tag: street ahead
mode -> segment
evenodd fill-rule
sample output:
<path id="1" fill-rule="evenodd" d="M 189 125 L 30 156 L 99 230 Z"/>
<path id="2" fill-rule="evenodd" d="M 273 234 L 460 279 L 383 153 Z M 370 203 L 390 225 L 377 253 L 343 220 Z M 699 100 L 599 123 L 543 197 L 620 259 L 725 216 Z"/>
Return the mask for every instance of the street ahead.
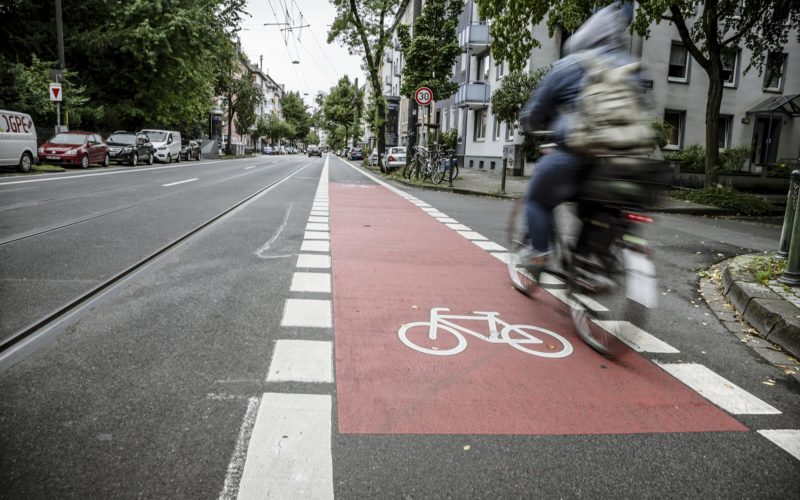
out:
<path id="1" fill-rule="evenodd" d="M 800 471 L 798 382 L 761 358 L 722 326 L 697 292 L 697 272 L 726 256 L 775 249 L 781 228 L 752 222 L 659 215 L 647 235 L 656 250 L 661 304 L 645 322 L 626 331 L 627 349 L 614 361 L 597 355 L 577 339 L 562 301 L 543 290 L 530 300 L 511 288 L 502 258 L 510 201 L 397 188 L 332 155 L 326 157 L 282 156 L 149 168 L 121 168 L 45 176 L 11 177 L 0 180 L 0 341 L 7 347 L 0 356 L 0 497 L 314 498 L 549 497 L 798 497 Z M 440 325 L 436 342 L 427 337 L 431 321 Z M 48 316 L 82 296 L 59 316 Z"/>

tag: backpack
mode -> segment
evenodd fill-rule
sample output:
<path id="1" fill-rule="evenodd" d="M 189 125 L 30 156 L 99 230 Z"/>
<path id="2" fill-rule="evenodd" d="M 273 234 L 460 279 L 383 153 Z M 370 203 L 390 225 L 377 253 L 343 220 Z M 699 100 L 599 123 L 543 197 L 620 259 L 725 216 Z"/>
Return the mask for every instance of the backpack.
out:
<path id="1" fill-rule="evenodd" d="M 575 54 L 585 72 L 579 96 L 576 102 L 569 132 L 566 136 L 566 145 L 574 151 L 591 156 L 621 156 L 640 155 L 650 153 L 656 145 L 656 135 L 652 125 L 652 119 L 634 75 L 638 73 L 640 66 L 638 62 L 615 66 L 606 59 L 586 51 Z"/>

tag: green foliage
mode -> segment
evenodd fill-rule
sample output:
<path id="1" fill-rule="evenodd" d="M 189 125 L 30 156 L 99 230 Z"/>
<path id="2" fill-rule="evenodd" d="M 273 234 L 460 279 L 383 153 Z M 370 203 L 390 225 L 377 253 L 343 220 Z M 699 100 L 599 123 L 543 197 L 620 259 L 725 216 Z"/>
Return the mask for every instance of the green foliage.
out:
<path id="1" fill-rule="evenodd" d="M 771 205 L 761 197 L 750 194 L 739 192 L 730 187 L 709 187 L 699 190 L 687 190 L 671 191 L 670 196 L 674 198 L 735 211 L 738 215 L 754 216 L 769 214 L 773 209 Z"/>
<path id="2" fill-rule="evenodd" d="M 398 38 L 400 42 L 405 63 L 403 67 L 400 94 L 411 99 L 417 89 L 424 86 L 431 88 L 435 100 L 445 100 L 455 93 L 459 86 L 452 79 L 452 69 L 457 56 L 461 54 L 457 36 L 458 18 L 463 9 L 464 0 L 427 0 L 419 16 L 415 21 L 413 37 L 409 26 L 403 25 L 398 26 Z"/>
<path id="3" fill-rule="evenodd" d="M 532 95 L 535 88 L 549 70 L 549 66 L 544 68 L 540 68 L 531 73 L 520 71 L 513 71 L 504 77 L 502 81 L 491 97 L 492 113 L 502 122 L 511 123 L 515 122 L 520 111 Z"/>
<path id="4" fill-rule="evenodd" d="M 42 128 L 48 128 L 56 125 L 56 104 L 49 100 L 48 86 L 51 81 L 50 69 L 56 67 L 56 62 L 44 61 L 33 55 L 30 64 L 12 63 L 0 64 L 4 82 L 0 108 L 24 112 L 30 114 L 36 125 Z M 102 107 L 91 107 L 86 92 L 86 86 L 76 84 L 81 80 L 78 74 L 70 70 L 65 70 L 62 76 L 63 101 L 61 105 L 61 114 L 62 124 L 77 127 L 85 121 L 90 121 L 102 114 Z"/>
<path id="5" fill-rule="evenodd" d="M 757 281 L 765 285 L 770 281 L 776 279 L 784 272 L 786 265 L 786 260 L 768 256 L 758 256 L 749 262 L 746 268 L 754 277 Z"/>
<path id="6" fill-rule="evenodd" d="M 767 177 L 790 177 L 792 172 L 797 167 L 788 164 L 782 163 L 776 163 L 767 167 Z"/>
<path id="7" fill-rule="evenodd" d="M 317 145 L 320 143 L 320 139 L 316 132 L 310 130 L 304 139 L 305 144 L 310 145 Z"/>
<path id="8" fill-rule="evenodd" d="M 296 140 L 302 140 L 309 133 L 311 117 L 306 108 L 307 108 L 299 92 L 288 92 L 283 95 L 280 100 L 281 110 L 285 120 L 294 128 L 294 135 L 289 139 Z"/>
<path id="9" fill-rule="evenodd" d="M 458 135 L 458 131 L 455 127 L 449 130 L 449 131 L 441 133 L 439 137 L 439 142 L 442 147 L 446 149 L 455 149 L 457 143 Z"/>
<path id="10" fill-rule="evenodd" d="M 665 154 L 665 160 L 678 161 L 682 162 L 681 171 L 688 172 L 704 172 L 705 164 L 705 148 L 702 146 L 697 144 L 688 146 L 682 150 Z"/>
<path id="11" fill-rule="evenodd" d="M 346 143 L 348 138 L 353 137 L 357 132 L 359 121 L 356 116 L 361 107 L 360 103 L 363 103 L 363 92 L 357 91 L 347 76 L 343 76 L 324 98 L 321 109 L 322 113 L 322 126 L 329 135 L 329 140 L 340 141 L 342 146 Z"/>
<path id="12" fill-rule="evenodd" d="M 719 162 L 723 171 L 730 172 L 735 172 L 742 171 L 745 164 L 750 157 L 751 151 L 749 147 L 745 146 L 730 148 L 720 151 L 719 158 Z"/>
<path id="13" fill-rule="evenodd" d="M 225 86 L 222 90 L 226 105 L 226 114 L 228 126 L 228 136 L 227 140 L 228 148 L 232 148 L 232 122 L 236 119 L 236 127 L 240 134 L 247 134 L 256 123 L 256 117 L 255 109 L 262 102 L 264 98 L 261 88 L 252 81 L 249 69 L 241 73 L 235 74 L 225 81 Z"/>
<path id="14" fill-rule="evenodd" d="M 652 126 L 658 140 L 658 144 L 660 148 L 662 148 L 667 145 L 668 141 L 669 133 L 671 127 L 665 122 L 661 120 L 656 120 L 652 122 Z"/>

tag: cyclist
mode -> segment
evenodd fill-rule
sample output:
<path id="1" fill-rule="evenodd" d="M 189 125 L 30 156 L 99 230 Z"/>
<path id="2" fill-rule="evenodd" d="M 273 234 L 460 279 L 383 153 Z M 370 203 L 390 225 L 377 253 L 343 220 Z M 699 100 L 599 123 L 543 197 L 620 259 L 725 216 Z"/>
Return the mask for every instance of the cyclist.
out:
<path id="1" fill-rule="evenodd" d="M 572 125 L 570 121 L 574 116 L 574 109 L 581 92 L 584 69 L 575 52 L 584 51 L 620 66 L 631 62 L 626 49 L 626 30 L 632 19 L 633 7 L 630 3 L 623 4 L 617 3 L 598 11 L 579 28 L 565 44 L 568 55 L 555 63 L 551 70 L 537 87 L 519 117 L 523 129 L 528 133 L 545 128 L 551 130 L 556 147 L 538 160 L 525 196 L 525 206 L 530 240 L 529 247 L 520 254 L 520 265 L 535 273 L 546 264 L 550 251 L 549 240 L 553 227 L 553 210 L 561 203 L 577 194 L 580 183 L 591 164 L 591 158 L 570 150 L 565 143 Z"/>

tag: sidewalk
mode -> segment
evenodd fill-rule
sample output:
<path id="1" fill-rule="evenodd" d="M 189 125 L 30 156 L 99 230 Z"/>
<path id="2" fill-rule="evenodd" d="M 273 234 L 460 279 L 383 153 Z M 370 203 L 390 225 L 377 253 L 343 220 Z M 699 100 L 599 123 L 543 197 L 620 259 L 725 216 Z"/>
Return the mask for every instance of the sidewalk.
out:
<path id="1" fill-rule="evenodd" d="M 755 255 L 743 255 L 720 263 L 712 268 L 721 278 L 722 285 L 720 290 L 718 280 L 701 279 L 701 289 L 709 306 L 728 329 L 774 364 L 787 367 L 796 377 L 800 377 L 797 361 L 790 358 L 786 354 L 800 359 L 800 288 L 789 288 L 788 292 L 781 284 L 762 285 L 745 269 Z M 400 178 L 389 178 L 393 182 L 422 189 L 452 192 L 465 195 L 488 196 L 516 199 L 522 196 L 529 182 L 529 177 L 507 176 L 505 183 L 505 191 L 501 192 L 501 172 L 472 169 L 460 169 L 458 179 L 449 187 L 446 178 L 440 185 L 411 183 Z M 648 211 L 674 214 L 723 216 L 733 214 L 726 210 L 660 196 L 656 206 L 648 207 Z M 748 328 L 740 322 L 741 317 L 754 328 Z"/>

